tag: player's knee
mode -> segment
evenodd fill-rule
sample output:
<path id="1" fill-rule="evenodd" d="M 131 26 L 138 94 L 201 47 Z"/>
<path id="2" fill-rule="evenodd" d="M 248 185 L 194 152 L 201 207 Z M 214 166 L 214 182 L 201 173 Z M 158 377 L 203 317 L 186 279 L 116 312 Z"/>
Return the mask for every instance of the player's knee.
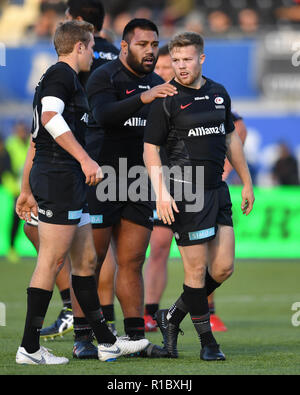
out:
<path id="1" fill-rule="evenodd" d="M 228 279 L 233 273 L 234 271 L 234 266 L 233 264 L 229 264 L 226 266 L 221 267 L 213 274 L 213 278 L 218 282 L 221 283 Z"/>

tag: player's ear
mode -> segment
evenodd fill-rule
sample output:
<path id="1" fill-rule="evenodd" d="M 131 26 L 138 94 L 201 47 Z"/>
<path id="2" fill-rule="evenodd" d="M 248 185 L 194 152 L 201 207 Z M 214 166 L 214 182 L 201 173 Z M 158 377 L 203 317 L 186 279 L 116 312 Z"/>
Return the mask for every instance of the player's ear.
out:
<path id="1" fill-rule="evenodd" d="M 200 54 L 199 58 L 201 66 L 204 62 L 206 57 L 205 54 Z"/>
<path id="2" fill-rule="evenodd" d="M 124 53 L 122 54 L 127 55 L 128 51 L 128 43 L 124 40 L 122 40 L 120 45 L 121 49 L 121 53 Z"/>
<path id="3" fill-rule="evenodd" d="M 74 47 L 75 51 L 77 54 L 81 54 L 83 49 L 84 44 L 80 41 L 78 41 L 75 45 Z"/>

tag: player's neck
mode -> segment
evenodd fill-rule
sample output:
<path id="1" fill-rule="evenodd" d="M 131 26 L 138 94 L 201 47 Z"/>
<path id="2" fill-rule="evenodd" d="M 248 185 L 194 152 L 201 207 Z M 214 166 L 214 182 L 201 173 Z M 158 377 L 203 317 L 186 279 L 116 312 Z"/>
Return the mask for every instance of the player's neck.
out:
<path id="1" fill-rule="evenodd" d="M 202 74 L 201 74 L 190 84 L 184 84 L 179 80 L 175 77 L 175 81 L 185 87 L 193 89 L 199 89 L 206 83 L 206 79 L 202 77 Z"/>
<path id="2" fill-rule="evenodd" d="M 80 71 L 79 66 L 75 59 L 69 55 L 65 56 L 61 55 L 63 56 L 59 56 L 58 59 L 59 62 L 63 62 L 67 64 L 78 74 Z"/>

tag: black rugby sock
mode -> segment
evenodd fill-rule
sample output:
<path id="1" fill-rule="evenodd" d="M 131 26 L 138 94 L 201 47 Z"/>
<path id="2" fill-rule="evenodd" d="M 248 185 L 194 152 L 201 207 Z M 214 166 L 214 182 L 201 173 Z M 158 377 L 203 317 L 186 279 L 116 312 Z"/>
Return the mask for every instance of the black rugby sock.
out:
<path id="1" fill-rule="evenodd" d="M 71 299 L 70 292 L 70 288 L 67 288 L 67 289 L 60 291 L 60 295 L 63 303 L 63 307 L 65 308 L 72 309 Z"/>
<path id="2" fill-rule="evenodd" d="M 23 338 L 21 344 L 25 349 L 28 353 L 33 353 L 39 350 L 40 346 L 39 341 L 40 335 L 40 331 L 42 327 L 43 323 L 52 295 L 52 291 L 45 290 L 37 288 L 29 287 L 27 290 L 27 312 L 24 331 Z"/>
<path id="3" fill-rule="evenodd" d="M 167 317 L 169 321 L 173 324 L 177 326 L 179 326 L 181 322 L 185 317 L 188 313 L 188 308 L 182 299 L 183 295 L 182 293 L 181 295 L 177 300 L 169 309 Z"/>
<path id="4" fill-rule="evenodd" d="M 80 306 L 85 315 L 86 318 L 90 325 L 99 344 L 103 343 L 114 344 L 116 340 L 116 338 L 111 332 L 107 326 L 100 305 L 97 290 L 95 276 L 78 276 L 72 275 L 72 283 L 74 292 Z"/>
<path id="5" fill-rule="evenodd" d="M 108 305 L 101 305 L 101 306 L 105 320 L 108 322 L 112 322 L 115 321 L 114 305 L 112 304 Z"/>
<path id="6" fill-rule="evenodd" d="M 92 330 L 90 325 L 85 317 L 75 317 L 74 315 L 74 330 L 75 340 L 83 336 L 91 336 L 92 334 Z"/>
<path id="7" fill-rule="evenodd" d="M 188 306 L 191 318 L 200 340 L 202 347 L 208 344 L 212 344 L 216 342 L 211 330 L 210 322 L 210 318 L 207 298 L 206 294 L 207 294 L 206 288 L 192 288 L 188 286 L 184 285 L 183 302 Z"/>
<path id="8" fill-rule="evenodd" d="M 128 318 L 124 318 L 124 330 L 126 334 L 127 335 L 131 338 L 135 337 L 138 338 L 144 338 L 145 336 L 145 328 L 144 319 L 140 317 L 132 317 Z"/>
<path id="9" fill-rule="evenodd" d="M 154 303 L 152 304 L 146 304 L 145 307 L 145 314 L 149 314 L 150 315 L 154 318 L 155 314 L 159 309 L 159 304 L 154 304 Z"/>
<path id="10" fill-rule="evenodd" d="M 208 296 L 212 293 L 219 287 L 220 287 L 221 283 L 216 282 L 209 273 L 208 268 L 206 270 L 205 284 L 207 296 Z"/>

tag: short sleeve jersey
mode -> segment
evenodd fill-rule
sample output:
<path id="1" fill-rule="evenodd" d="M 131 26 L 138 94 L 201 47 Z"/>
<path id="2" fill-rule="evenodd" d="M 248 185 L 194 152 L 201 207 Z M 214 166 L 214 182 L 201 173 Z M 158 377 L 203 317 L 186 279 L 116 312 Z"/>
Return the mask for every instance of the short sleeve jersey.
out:
<path id="1" fill-rule="evenodd" d="M 141 93 L 165 82 L 158 75 L 153 72 L 141 77 L 136 76 L 125 67 L 119 59 L 107 63 L 94 71 L 89 78 L 87 85 L 87 93 L 94 120 L 95 119 L 100 130 L 104 131 L 104 143 L 100 153 L 97 159 L 99 164 L 116 163 L 120 157 L 126 156 L 130 165 L 138 164 L 143 165 L 143 144 L 144 132 L 150 107 L 149 103 L 144 105 L 140 98 Z"/>
<path id="2" fill-rule="evenodd" d="M 177 95 L 163 99 L 158 99 L 153 102 L 147 121 L 144 141 L 165 148 L 170 168 L 178 165 L 182 168 L 189 165 L 192 170 L 192 180 L 196 183 L 196 166 L 204 166 L 204 184 L 207 189 L 218 187 L 221 183 L 226 151 L 226 135 L 234 131 L 234 126 L 231 111 L 231 100 L 225 88 L 212 80 L 204 77 L 206 82 L 199 90 L 186 87 L 173 80 L 170 82 L 177 87 L 178 91 Z"/>
<path id="3" fill-rule="evenodd" d="M 61 147 L 44 127 L 41 121 L 42 107 L 41 100 L 47 96 L 53 96 L 58 98 L 64 102 L 65 106 L 62 115 L 78 142 L 84 147 L 84 139 L 87 126 L 89 108 L 87 98 L 84 90 L 78 79 L 76 72 L 65 62 L 59 62 L 50 67 L 42 77 L 36 88 L 33 103 L 33 109 L 34 113 L 31 133 L 36 147 L 36 159 L 43 159 L 44 161 L 67 162 L 77 163 L 73 157 Z"/>

